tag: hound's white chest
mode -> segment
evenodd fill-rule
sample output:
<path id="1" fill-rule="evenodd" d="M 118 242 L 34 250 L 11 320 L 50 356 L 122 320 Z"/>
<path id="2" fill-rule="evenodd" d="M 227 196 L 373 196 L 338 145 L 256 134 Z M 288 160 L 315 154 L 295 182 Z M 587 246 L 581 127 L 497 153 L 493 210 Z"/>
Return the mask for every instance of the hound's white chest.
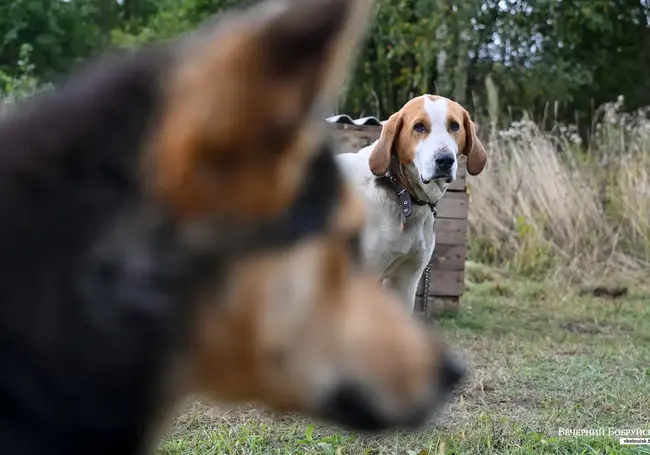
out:
<path id="1" fill-rule="evenodd" d="M 397 229 L 393 232 L 399 234 L 393 238 L 392 249 L 393 256 L 402 256 L 415 255 L 423 253 L 430 249 L 433 239 L 433 230 L 426 233 L 422 226 L 410 226 L 408 219 L 404 230 L 400 232 L 399 226 L 396 226 Z"/>
<path id="2" fill-rule="evenodd" d="M 428 259 L 433 251 L 435 239 L 433 228 L 433 216 L 423 218 L 409 218 L 403 230 L 400 227 L 399 220 L 391 221 L 380 226 L 368 224 L 366 234 L 369 241 L 366 245 L 366 253 L 369 265 L 383 275 L 389 275 L 407 263 L 418 264 Z"/>

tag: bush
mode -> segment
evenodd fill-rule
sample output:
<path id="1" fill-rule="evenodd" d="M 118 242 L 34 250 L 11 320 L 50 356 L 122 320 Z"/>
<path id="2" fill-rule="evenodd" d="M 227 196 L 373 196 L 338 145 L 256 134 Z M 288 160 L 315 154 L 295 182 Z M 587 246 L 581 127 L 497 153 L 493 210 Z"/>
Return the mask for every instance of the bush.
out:
<path id="1" fill-rule="evenodd" d="M 488 167 L 482 175 L 470 180 L 470 233 L 471 257 L 476 260 L 507 264 L 518 273 L 526 275 L 555 274 L 577 279 L 598 276 L 618 270 L 628 273 L 648 265 L 650 258 L 650 129 L 649 110 L 643 109 L 631 114 L 621 113 L 622 100 L 602 106 L 603 119 L 596 127 L 587 153 L 579 146 L 580 139 L 570 127 L 560 126 L 546 133 L 529 120 L 514 123 L 505 131 L 493 131 L 485 142 L 489 155 Z"/>
<path id="2" fill-rule="evenodd" d="M 0 113 L 9 106 L 20 100 L 32 96 L 38 91 L 52 88 L 50 84 L 39 84 L 39 80 L 34 75 L 34 66 L 30 61 L 32 46 L 28 44 L 23 44 L 20 49 L 20 54 L 15 75 L 11 76 L 4 72 L 0 71 Z"/>

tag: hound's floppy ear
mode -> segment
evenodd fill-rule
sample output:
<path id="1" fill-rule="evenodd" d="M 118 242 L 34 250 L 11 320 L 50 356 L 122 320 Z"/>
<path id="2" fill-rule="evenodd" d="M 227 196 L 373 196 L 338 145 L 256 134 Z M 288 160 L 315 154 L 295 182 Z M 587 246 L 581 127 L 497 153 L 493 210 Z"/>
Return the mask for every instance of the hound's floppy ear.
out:
<path id="1" fill-rule="evenodd" d="M 185 217 L 222 216 L 242 218 L 275 216 L 295 198 L 305 165 L 318 148 L 325 122 L 314 115 L 314 108 L 337 94 L 348 71 L 348 64 L 363 34 L 372 0 L 270 0 L 264 3 L 229 15 L 182 41 L 175 49 L 171 71 L 164 81 L 166 95 L 162 118 L 153 138 L 152 154 L 155 167 L 155 192 L 172 210 Z"/>
<path id="2" fill-rule="evenodd" d="M 402 119 L 399 111 L 390 116 L 388 120 L 384 125 L 382 129 L 380 138 L 371 153 L 369 159 L 369 166 L 372 173 L 377 176 L 383 176 L 388 172 L 394 144 L 402 127 Z"/>
<path id="3" fill-rule="evenodd" d="M 463 152 L 461 153 L 467 157 L 466 167 L 469 174 L 474 176 L 480 174 L 486 166 L 487 160 L 486 152 L 477 135 L 475 123 L 470 118 L 469 114 L 466 110 L 464 113 L 464 128 L 466 136 L 465 146 Z"/>

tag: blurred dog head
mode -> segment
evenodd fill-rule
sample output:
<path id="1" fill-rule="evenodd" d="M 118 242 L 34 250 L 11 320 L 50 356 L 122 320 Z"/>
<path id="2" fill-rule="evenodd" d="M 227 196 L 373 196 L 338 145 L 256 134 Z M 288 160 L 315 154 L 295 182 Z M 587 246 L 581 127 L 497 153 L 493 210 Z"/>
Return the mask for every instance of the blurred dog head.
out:
<path id="1" fill-rule="evenodd" d="M 377 278 L 366 276 L 358 260 L 358 237 L 363 224 L 363 206 L 356 194 L 344 183 L 323 132 L 324 123 L 318 113 L 319 102 L 337 94 L 368 17 L 369 0 L 309 0 L 270 3 L 230 17 L 215 28 L 192 38 L 178 55 L 180 63 L 169 79 L 167 106 L 153 149 L 156 194 L 178 219 L 185 220 L 205 249 L 232 250 L 225 278 L 201 294 L 194 332 L 193 390 L 231 401 L 257 401 L 275 409 L 310 413 L 356 428 L 372 430 L 423 423 L 442 402 L 463 374 L 445 345 L 408 316 L 393 296 L 381 290 Z"/>
<path id="2" fill-rule="evenodd" d="M 1 282 L 0 291 L 0 333 L 15 349 L 0 352 L 7 374 L 1 393 L 12 400 L 12 422 L 24 430 L 13 433 L 17 447 L 65 447 L 74 439 L 79 453 L 101 446 L 105 453 L 136 453 L 145 432 L 178 389 L 177 376 L 186 381 L 182 393 L 203 393 L 222 400 L 259 402 L 275 409 L 308 413 L 359 429 L 379 429 L 424 422 L 460 379 L 461 372 L 444 344 L 411 319 L 394 297 L 381 290 L 377 278 L 366 276 L 357 258 L 364 209 L 357 195 L 345 184 L 325 136 L 320 106 L 338 93 L 370 11 L 370 0 L 274 0 L 232 13 L 178 41 L 118 58 L 106 58 L 73 76 L 67 85 L 18 109 L 0 124 L 0 213 Z M 86 437 L 69 438 L 80 428 Z"/>

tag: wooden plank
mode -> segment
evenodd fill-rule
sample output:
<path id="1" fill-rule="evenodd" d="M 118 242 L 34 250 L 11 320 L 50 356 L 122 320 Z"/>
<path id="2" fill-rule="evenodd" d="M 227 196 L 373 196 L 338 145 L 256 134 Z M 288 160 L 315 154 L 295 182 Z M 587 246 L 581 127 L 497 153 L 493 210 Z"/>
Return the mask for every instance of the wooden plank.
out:
<path id="1" fill-rule="evenodd" d="M 378 139 L 381 133 L 382 126 L 374 125 L 359 125 L 343 123 L 337 123 L 327 122 L 327 126 L 330 131 L 360 132 L 370 135 Z"/>
<path id="2" fill-rule="evenodd" d="M 464 244 L 449 245 L 451 244 L 437 244 L 436 246 L 430 263 L 432 271 L 443 270 L 454 270 L 459 271 L 464 270 L 465 262 L 468 250 L 467 246 Z"/>
<path id="3" fill-rule="evenodd" d="M 447 191 L 454 192 L 459 191 L 464 192 L 466 189 L 466 169 L 464 156 L 463 158 L 459 158 L 459 163 L 456 180 L 448 187 Z"/>
<path id="4" fill-rule="evenodd" d="M 435 231 L 436 239 L 436 249 L 441 245 L 467 245 L 467 233 L 468 223 L 467 219 L 444 219 L 438 218 L 436 221 Z"/>
<path id="5" fill-rule="evenodd" d="M 366 133 L 353 131 L 339 131 L 333 130 L 331 136 L 334 147 L 334 151 L 336 154 L 347 153 L 355 153 L 373 142 L 374 138 L 367 135 Z"/>
<path id="6" fill-rule="evenodd" d="M 347 136 L 338 140 L 334 141 L 334 150 L 336 154 L 351 153 L 356 153 L 363 148 L 372 143 L 368 140 L 361 137 L 353 137 Z"/>
<path id="7" fill-rule="evenodd" d="M 461 296 L 463 293 L 465 288 L 464 275 L 464 271 L 452 271 L 436 270 L 431 272 L 431 276 L 429 290 L 429 295 L 436 296 Z"/>
<path id="8" fill-rule="evenodd" d="M 453 245 L 437 244 L 434 253 L 430 262 L 431 266 L 431 274 L 437 273 L 439 271 L 463 271 L 465 267 L 465 262 L 468 250 L 467 245 Z M 416 294 L 418 295 L 422 295 L 424 287 L 424 280 L 422 276 L 418 282 Z"/>
<path id="9" fill-rule="evenodd" d="M 351 130 L 334 130 L 330 132 L 330 137 L 337 141 L 344 140 L 349 138 L 362 139 L 370 144 L 376 141 L 379 137 L 379 136 L 371 132 Z"/>
<path id="10" fill-rule="evenodd" d="M 463 192 L 446 192 L 440 201 L 438 202 L 437 207 L 438 217 L 443 218 L 463 219 L 467 219 L 468 215 L 469 195 Z"/>
<path id="11" fill-rule="evenodd" d="M 436 296 L 459 296 L 463 294 L 464 288 L 464 271 L 444 270 L 432 270 L 430 276 L 429 291 L 429 295 Z M 417 286 L 421 296 L 424 291 L 422 287 Z"/>
<path id="12" fill-rule="evenodd" d="M 447 190 L 449 192 L 464 192 L 466 189 L 466 181 L 465 174 L 461 175 L 463 176 L 457 175 L 457 179 L 451 184 L 450 185 Z"/>

